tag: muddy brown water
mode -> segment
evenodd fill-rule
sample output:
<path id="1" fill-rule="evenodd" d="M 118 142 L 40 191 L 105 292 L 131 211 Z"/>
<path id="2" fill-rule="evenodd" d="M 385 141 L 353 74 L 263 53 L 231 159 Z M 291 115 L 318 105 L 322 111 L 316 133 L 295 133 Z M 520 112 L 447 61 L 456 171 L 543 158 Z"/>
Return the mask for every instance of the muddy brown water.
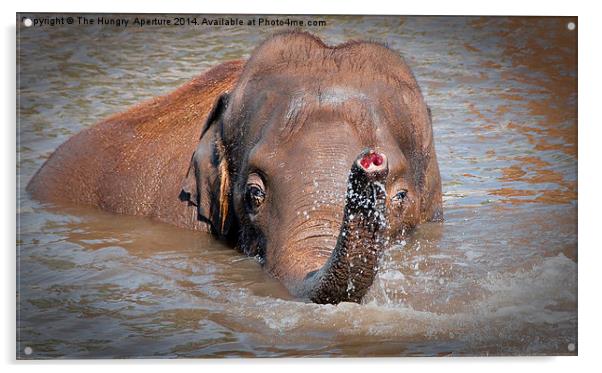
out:
<path id="1" fill-rule="evenodd" d="M 380 40 L 406 57 L 433 112 L 435 140 L 443 182 L 445 223 L 423 224 L 405 240 L 389 247 L 381 260 L 379 274 L 362 304 L 318 305 L 293 300 L 282 286 L 263 272 L 255 259 L 245 257 L 209 236 L 134 217 L 120 216 L 82 207 L 45 205 L 32 200 L 23 188 L 54 149 L 74 133 L 141 100 L 169 92 L 206 69 L 223 61 L 248 56 L 255 45 L 280 27 L 154 27 L 70 26 L 18 27 L 17 261 L 17 353 L 19 358 L 160 357 L 218 357 L 575 354 L 577 350 L 577 184 L 576 61 L 577 31 L 566 28 L 571 18 L 347 17 L 311 17 L 326 22 L 326 26 L 306 28 L 332 44 L 354 39 Z"/>

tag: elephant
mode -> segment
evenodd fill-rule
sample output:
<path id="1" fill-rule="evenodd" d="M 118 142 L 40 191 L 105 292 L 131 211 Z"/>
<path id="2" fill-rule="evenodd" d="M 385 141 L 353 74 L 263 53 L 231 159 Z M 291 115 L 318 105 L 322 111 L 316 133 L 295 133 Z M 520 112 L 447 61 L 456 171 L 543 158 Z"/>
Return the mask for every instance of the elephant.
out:
<path id="1" fill-rule="evenodd" d="M 86 204 L 120 214 L 139 215 L 186 228 L 209 232 L 229 242 L 244 254 L 257 257 L 264 269 L 281 282 L 296 299 L 321 303 L 360 302 L 376 276 L 379 257 L 389 244 L 406 236 L 419 223 L 442 220 L 442 198 L 440 174 L 434 145 L 431 112 L 408 65 L 400 55 L 378 42 L 351 41 L 331 47 L 310 33 L 291 31 L 274 34 L 255 48 L 249 59 L 221 63 L 169 94 L 144 102 L 78 133 L 58 148 L 38 171 L 26 188 L 34 198 L 45 202 Z"/>

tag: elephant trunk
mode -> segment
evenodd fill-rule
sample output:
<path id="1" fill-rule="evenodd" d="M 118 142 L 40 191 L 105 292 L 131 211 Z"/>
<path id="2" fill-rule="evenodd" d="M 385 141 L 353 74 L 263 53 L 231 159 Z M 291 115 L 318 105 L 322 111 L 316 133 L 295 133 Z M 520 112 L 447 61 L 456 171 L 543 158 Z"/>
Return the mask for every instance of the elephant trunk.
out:
<path id="1" fill-rule="evenodd" d="M 330 257 L 322 268 L 307 275 L 303 283 L 304 292 L 313 302 L 336 304 L 343 301 L 359 302 L 373 282 L 376 272 L 379 257 L 383 250 L 385 245 L 384 233 L 387 221 L 385 208 L 386 198 L 385 183 L 388 172 L 388 167 L 386 157 L 371 150 L 364 150 L 352 165 L 348 181 L 343 220 L 336 245 Z"/>

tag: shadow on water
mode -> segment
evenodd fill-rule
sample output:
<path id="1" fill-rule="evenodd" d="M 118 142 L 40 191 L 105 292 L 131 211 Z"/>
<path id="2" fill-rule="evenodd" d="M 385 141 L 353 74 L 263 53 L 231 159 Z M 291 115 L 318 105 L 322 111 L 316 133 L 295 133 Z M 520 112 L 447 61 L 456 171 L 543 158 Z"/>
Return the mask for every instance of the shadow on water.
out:
<path id="1" fill-rule="evenodd" d="M 367 38 L 384 41 L 391 48 L 402 53 L 414 71 L 433 114 L 437 152 L 443 181 L 445 222 L 425 224 L 388 249 L 381 260 L 379 273 L 363 304 L 317 305 L 293 300 L 281 285 L 262 271 L 255 258 L 247 258 L 209 236 L 134 217 L 118 216 L 81 207 L 40 205 L 18 190 L 18 358 L 329 356 L 468 355 L 577 354 L 577 214 L 576 31 L 566 29 L 572 18 L 384 17 L 324 17 L 328 26 L 311 30 L 330 43 Z M 19 29 L 19 135 L 17 172 L 22 188 L 54 149 L 74 133 L 106 116 L 144 99 L 166 93 L 220 61 L 248 56 L 254 46 L 277 29 L 244 27 L 214 28 L 205 32 L 183 28 L 157 28 L 150 32 L 132 28 L 80 27 L 76 31 L 58 27 Z M 31 356 L 23 353 L 25 347 L 33 348 Z"/>

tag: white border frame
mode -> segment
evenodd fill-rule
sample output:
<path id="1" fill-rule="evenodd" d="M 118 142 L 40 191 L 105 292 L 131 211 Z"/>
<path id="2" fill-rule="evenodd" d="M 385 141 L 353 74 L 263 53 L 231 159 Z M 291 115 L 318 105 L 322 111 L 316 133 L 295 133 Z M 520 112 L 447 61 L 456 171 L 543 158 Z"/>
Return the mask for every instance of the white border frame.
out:
<path id="1" fill-rule="evenodd" d="M 529 2 L 522 0 L 505 0 L 496 2 L 459 0 L 449 1 L 421 1 L 401 2 L 395 6 L 391 0 L 330 0 L 305 0 L 292 4 L 275 0 L 230 0 L 214 2 L 172 0 L 168 1 L 152 0 L 139 1 L 107 0 L 100 2 L 78 2 L 63 0 L 45 1 L 23 0 L 2 2 L 2 38 L 4 54 L 1 60 L 4 85 L 0 102 L 4 115 L 3 130 L 2 174 L 7 178 L 2 184 L 2 237 L 5 243 L 2 250 L 3 282 L 0 311 L 4 334 L 0 339 L 0 361 L 9 369 L 69 372 L 80 372 L 83 367 L 94 372 L 103 372 L 110 369 L 141 365 L 148 371 L 162 371 L 172 364 L 183 370 L 216 369 L 228 371 L 248 370 L 261 371 L 265 369 L 303 371 L 318 365 L 337 364 L 330 369 L 366 370 L 366 365 L 378 365 L 378 369 L 391 369 L 423 372 L 460 369 L 464 372 L 493 372 L 544 369 L 548 372 L 564 372 L 599 367 L 600 323 L 598 315 L 601 303 L 599 299 L 600 269 L 600 238 L 597 234 L 601 208 L 600 199 L 601 179 L 600 152 L 602 139 L 597 110 L 602 84 L 600 77 L 600 7 L 593 6 L 594 2 L 563 1 Z M 578 88 L 579 119 L 578 170 L 579 229 L 578 233 L 579 263 L 579 332 L 578 339 L 579 357 L 437 358 L 317 359 L 174 360 L 146 360 L 26 361 L 15 361 L 15 317 L 16 209 L 15 205 L 16 177 L 15 60 L 15 12 L 35 12 L 206 13 L 319 14 L 390 14 L 413 15 L 549 15 L 578 16 L 579 58 L 578 72 L 581 77 Z"/>

